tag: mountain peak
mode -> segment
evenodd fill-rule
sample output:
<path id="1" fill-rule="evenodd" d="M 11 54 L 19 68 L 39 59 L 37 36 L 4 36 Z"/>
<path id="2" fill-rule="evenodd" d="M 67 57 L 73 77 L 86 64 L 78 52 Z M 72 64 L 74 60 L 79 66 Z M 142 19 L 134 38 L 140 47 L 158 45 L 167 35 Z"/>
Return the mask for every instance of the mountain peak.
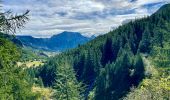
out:
<path id="1" fill-rule="evenodd" d="M 50 38 L 34 38 L 31 36 L 18 36 L 18 37 L 23 43 L 24 44 L 27 46 L 32 47 L 38 49 L 48 50 L 53 51 L 62 51 L 73 48 L 77 47 L 79 44 L 83 44 L 93 39 L 94 38 L 89 38 L 82 35 L 80 34 L 82 33 L 75 32 L 71 32 L 65 31 L 59 34 L 54 35 Z"/>
<path id="2" fill-rule="evenodd" d="M 68 38 L 68 39 L 71 38 L 69 39 L 74 38 L 88 38 L 82 35 L 80 34 L 82 33 L 75 32 L 71 32 L 65 31 L 61 33 L 56 35 L 54 35 L 50 38 L 52 39 L 61 38 L 59 39 Z"/>
<path id="3" fill-rule="evenodd" d="M 60 34 L 71 35 L 77 35 L 82 36 L 81 33 L 77 32 L 73 32 L 65 31 Z"/>

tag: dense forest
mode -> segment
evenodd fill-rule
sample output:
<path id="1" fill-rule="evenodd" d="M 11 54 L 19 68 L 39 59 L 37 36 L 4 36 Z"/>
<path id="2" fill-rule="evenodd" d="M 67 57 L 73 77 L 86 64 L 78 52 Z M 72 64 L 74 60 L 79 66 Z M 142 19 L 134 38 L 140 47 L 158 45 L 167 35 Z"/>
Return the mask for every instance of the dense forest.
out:
<path id="1" fill-rule="evenodd" d="M 65 74 L 66 72 L 68 76 L 70 73 L 71 75 L 75 74 L 78 82 L 83 83 L 83 86 L 85 86 L 85 91 L 78 91 L 82 97 L 82 94 L 84 98 L 87 99 L 89 98 L 97 100 L 118 100 L 124 96 L 130 91 L 132 87 L 138 87 L 144 78 L 148 77 L 149 71 L 146 75 L 146 69 L 144 65 L 143 58 L 152 57 L 159 54 L 158 53 L 152 54 L 157 50 L 162 50 L 166 49 L 168 51 L 169 46 L 170 42 L 169 40 L 170 36 L 170 5 L 168 4 L 162 7 L 155 13 L 149 17 L 134 20 L 112 31 L 105 35 L 100 36 L 84 45 L 74 49 L 68 51 L 50 59 L 43 67 L 39 68 L 35 76 L 37 77 L 41 77 L 45 87 L 54 87 L 60 79 L 61 84 L 65 83 L 70 82 L 70 84 L 74 84 L 74 82 L 68 80 L 62 81 L 62 79 L 66 77 Z M 160 67 L 167 65 L 166 69 L 166 73 L 168 73 L 169 67 L 169 60 L 165 62 L 157 57 L 161 66 L 157 66 Z M 67 71 L 64 73 L 57 71 L 67 67 L 70 66 L 73 71 L 67 73 Z M 170 91 L 169 90 L 165 92 L 169 94 L 165 96 L 168 100 Z M 72 98 L 77 96 L 69 95 L 68 98 Z M 61 100 L 67 98 L 63 96 Z M 167 53 L 164 57 L 169 56 Z M 59 73 L 62 76 L 58 76 Z M 71 89 L 67 91 L 73 91 Z M 169 76 L 169 74 L 166 75 Z"/>
<path id="2" fill-rule="evenodd" d="M 53 92 L 49 99 L 60 100 L 117 100 L 121 99 L 128 100 L 153 100 L 157 99 L 162 100 L 170 100 L 170 62 L 169 58 L 170 50 L 170 4 L 167 4 L 162 7 L 155 13 L 147 18 L 137 19 L 119 27 L 115 30 L 111 31 L 104 35 L 100 36 L 89 42 L 76 48 L 62 53 L 53 57 L 48 58 L 44 65 L 39 67 L 26 68 L 23 66 L 18 67 L 16 63 L 22 60 L 21 58 L 23 51 L 22 46 L 16 46 L 19 42 L 12 41 L 9 39 L 2 37 L 0 39 L 0 99 L 5 100 L 9 99 L 12 100 L 24 100 L 45 99 L 43 94 L 38 92 L 33 92 L 32 87 L 51 88 Z M 10 26 L 7 28 L 2 24 L 0 28 L 3 33 L 5 29 L 8 33 L 10 31 L 15 32 L 17 27 L 14 26 L 10 27 L 12 25 L 22 25 L 26 18 L 27 12 L 21 16 L 15 16 L 11 19 L 14 19 L 14 23 L 19 21 L 21 23 L 12 24 L 8 23 L 6 24 Z M 4 21 L 4 17 L 3 13 L 0 17 L 0 21 L 3 22 Z"/>

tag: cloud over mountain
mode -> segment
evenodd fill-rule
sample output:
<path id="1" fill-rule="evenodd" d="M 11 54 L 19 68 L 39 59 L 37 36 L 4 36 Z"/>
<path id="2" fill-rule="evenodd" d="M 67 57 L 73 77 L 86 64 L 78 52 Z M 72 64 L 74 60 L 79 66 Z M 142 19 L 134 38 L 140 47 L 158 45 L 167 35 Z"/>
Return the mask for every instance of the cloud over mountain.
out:
<path id="1" fill-rule="evenodd" d="M 4 10 L 11 10 L 17 13 L 19 13 L 23 12 L 28 9 L 30 10 L 30 20 L 26 25 L 25 29 L 21 30 L 22 31 L 17 33 L 19 34 L 23 34 L 27 35 L 32 34 L 33 36 L 42 37 L 48 37 L 54 34 L 61 33 L 59 32 L 66 31 L 71 31 L 80 32 L 86 35 L 90 35 L 94 34 L 96 35 L 103 34 L 122 24 L 125 20 L 138 18 L 149 15 L 153 13 L 162 5 L 166 3 L 170 2 L 169 0 L 4 0 L 3 3 Z"/>

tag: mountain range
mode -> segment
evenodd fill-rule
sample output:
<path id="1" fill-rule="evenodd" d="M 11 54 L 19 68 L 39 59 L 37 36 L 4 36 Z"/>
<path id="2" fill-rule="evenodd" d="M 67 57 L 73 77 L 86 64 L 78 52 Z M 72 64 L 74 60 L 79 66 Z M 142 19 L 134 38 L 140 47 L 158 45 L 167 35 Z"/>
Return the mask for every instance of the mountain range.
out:
<path id="1" fill-rule="evenodd" d="M 23 46 L 30 47 L 36 49 L 44 50 L 49 51 L 63 51 L 73 48 L 78 47 L 78 45 L 81 45 L 95 38 L 94 36 L 90 37 L 86 37 L 77 32 L 69 32 L 65 31 L 59 34 L 51 36 L 53 37 L 47 38 L 35 38 L 31 36 L 17 36 L 17 40 L 18 39 L 22 42 Z"/>

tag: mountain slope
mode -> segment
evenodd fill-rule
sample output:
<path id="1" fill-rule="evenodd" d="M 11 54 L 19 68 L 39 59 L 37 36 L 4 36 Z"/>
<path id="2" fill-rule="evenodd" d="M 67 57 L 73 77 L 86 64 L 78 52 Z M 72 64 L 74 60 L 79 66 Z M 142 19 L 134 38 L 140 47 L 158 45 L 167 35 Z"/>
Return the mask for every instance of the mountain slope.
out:
<path id="1" fill-rule="evenodd" d="M 7 34 L 1 34 L 0 32 L 0 98 L 1 100 L 8 99 L 12 100 L 17 99 L 37 99 L 40 97 L 38 93 L 33 93 L 31 89 L 32 85 L 33 84 L 29 81 L 29 76 L 28 78 L 27 74 L 23 68 L 17 66 L 16 63 L 17 62 L 19 61 L 21 56 L 20 47 L 18 49 L 18 45 L 15 45 L 16 41 L 12 41 L 11 43 L 11 40 L 15 40 L 13 36 L 5 35 Z M 5 75 L 6 79 L 4 80 L 3 76 L 4 77 Z M 15 43 L 12 43 L 13 42 Z"/>
<path id="2" fill-rule="evenodd" d="M 91 38 L 85 37 L 80 34 L 81 33 L 73 32 L 66 32 L 66 31 L 60 34 L 56 35 L 55 35 L 50 38 L 34 38 L 31 36 L 17 36 L 18 39 L 21 40 L 24 45 L 27 46 L 37 49 L 40 49 L 54 51 L 61 51 L 66 50 L 68 49 L 77 47 L 79 44 L 83 44 L 94 38 Z"/>
<path id="3" fill-rule="evenodd" d="M 10 35 L 6 34 L 0 32 L 0 37 L 3 38 L 4 38 L 11 41 L 18 46 L 22 47 L 23 45 L 21 41 L 17 39 L 16 38 L 14 35 Z"/>
<path id="4" fill-rule="evenodd" d="M 138 86 L 142 80 L 145 76 L 145 72 L 144 65 L 142 58 L 140 54 L 143 53 L 150 56 L 157 47 L 162 48 L 170 47 L 170 16 L 169 11 L 170 13 L 170 3 L 160 8 L 156 13 L 149 17 L 137 20 L 121 26 L 115 30 L 110 32 L 106 35 L 100 36 L 91 41 L 86 44 L 72 50 L 62 53 L 55 57 L 50 59 L 47 64 L 44 65 L 39 71 L 39 75 L 43 81 L 45 86 L 52 86 L 57 78 L 55 69 L 59 67 L 60 64 L 67 61 L 74 69 L 77 75 L 77 80 L 81 81 L 87 85 L 85 93 L 84 92 L 86 99 L 90 91 L 94 91 L 94 100 L 117 100 L 121 98 L 127 94 L 132 86 Z"/>
<path id="5" fill-rule="evenodd" d="M 170 72 L 169 74 L 170 69 L 169 62 L 170 62 L 169 57 L 170 57 L 168 53 L 166 52 L 160 52 L 160 53 L 155 54 L 147 58 L 143 57 L 143 60 L 146 66 L 145 67 L 145 73 L 147 73 L 145 79 L 143 79 L 139 86 L 136 88 L 132 88 L 131 90 L 126 97 L 123 98 L 123 100 L 169 100 L 170 98 Z M 159 56 L 161 56 L 165 59 L 160 59 L 155 61 L 154 59 L 158 57 Z M 165 49 L 160 47 L 158 51 L 155 52 L 158 52 L 159 50 L 163 51 L 165 51 Z M 166 48 L 166 50 L 167 52 L 168 50 L 169 52 L 170 48 Z"/>

